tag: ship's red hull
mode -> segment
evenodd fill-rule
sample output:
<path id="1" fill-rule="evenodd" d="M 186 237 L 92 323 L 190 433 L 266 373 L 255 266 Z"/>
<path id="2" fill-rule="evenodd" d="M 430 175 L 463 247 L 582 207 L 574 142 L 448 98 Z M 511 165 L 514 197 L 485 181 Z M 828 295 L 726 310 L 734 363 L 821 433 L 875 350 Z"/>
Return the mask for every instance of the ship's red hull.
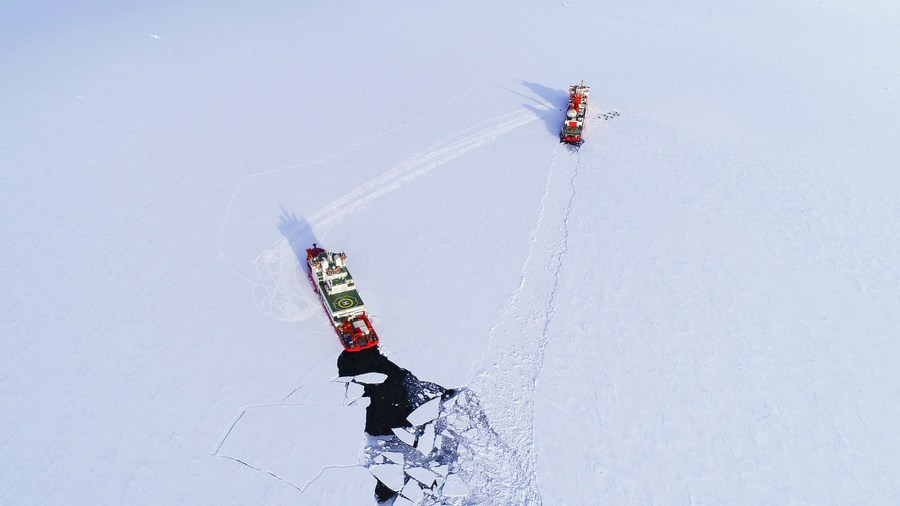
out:
<path id="1" fill-rule="evenodd" d="M 561 134 L 560 139 L 561 142 L 577 146 L 581 146 L 584 142 L 581 136 L 562 136 Z"/>

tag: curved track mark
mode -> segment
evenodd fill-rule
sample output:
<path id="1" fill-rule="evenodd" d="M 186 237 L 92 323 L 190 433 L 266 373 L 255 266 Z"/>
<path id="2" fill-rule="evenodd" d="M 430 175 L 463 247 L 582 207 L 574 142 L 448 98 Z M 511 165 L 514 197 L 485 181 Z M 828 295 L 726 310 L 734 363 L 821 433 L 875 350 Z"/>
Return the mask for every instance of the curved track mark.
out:
<path id="1" fill-rule="evenodd" d="M 531 111 L 517 111 L 483 121 L 479 124 L 456 133 L 432 145 L 424 153 L 418 154 L 400 163 L 315 212 L 309 218 L 310 226 L 317 231 L 317 237 L 322 238 L 331 226 L 379 198 L 424 175 L 441 165 L 538 119 Z M 257 279 L 254 283 L 255 288 L 261 288 L 263 293 L 254 292 L 254 301 L 263 313 L 285 321 L 297 321 L 305 319 L 315 313 L 318 301 L 310 296 L 307 290 L 302 290 L 303 283 L 299 282 L 304 275 L 298 266 L 295 255 L 287 239 L 281 238 L 271 246 L 259 254 L 256 259 Z"/>
<path id="2" fill-rule="evenodd" d="M 384 131 L 371 137 L 366 138 L 352 145 L 345 149 L 318 160 L 310 162 L 292 164 L 256 172 L 242 177 L 236 185 L 223 214 L 220 230 L 218 250 L 219 256 L 231 272 L 251 285 L 255 285 L 256 281 L 249 279 L 232 266 L 225 255 L 224 242 L 225 230 L 228 218 L 237 196 L 244 184 L 251 179 L 292 169 L 319 165 L 341 155 L 352 151 L 372 141 L 424 121 L 444 111 L 454 103 L 468 95 L 475 90 L 497 76 L 489 76 L 458 95 L 448 100 L 444 105 L 429 113 L 411 121 Z"/>

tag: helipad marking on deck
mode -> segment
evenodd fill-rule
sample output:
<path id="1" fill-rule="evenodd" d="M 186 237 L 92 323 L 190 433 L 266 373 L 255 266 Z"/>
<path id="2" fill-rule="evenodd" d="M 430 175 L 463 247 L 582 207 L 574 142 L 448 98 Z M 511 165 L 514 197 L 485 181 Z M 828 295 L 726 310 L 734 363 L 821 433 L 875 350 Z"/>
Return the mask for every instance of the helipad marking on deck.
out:
<path id="1" fill-rule="evenodd" d="M 354 298 L 346 296 L 335 301 L 335 305 L 342 309 L 347 309 L 355 306 L 359 302 Z"/>

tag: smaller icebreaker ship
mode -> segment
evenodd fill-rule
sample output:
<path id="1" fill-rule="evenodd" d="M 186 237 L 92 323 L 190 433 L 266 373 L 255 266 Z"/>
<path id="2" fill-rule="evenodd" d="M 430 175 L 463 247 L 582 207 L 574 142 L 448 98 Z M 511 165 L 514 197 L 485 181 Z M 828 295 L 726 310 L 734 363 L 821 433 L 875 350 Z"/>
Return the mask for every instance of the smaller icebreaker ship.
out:
<path id="1" fill-rule="evenodd" d="M 574 85 L 569 88 L 569 101 L 564 125 L 560 134 L 560 141 L 577 147 L 582 145 L 584 142 L 582 135 L 588 102 L 588 95 L 591 88 L 584 85 L 583 81 L 578 85 Z"/>
<path id="2" fill-rule="evenodd" d="M 308 275 L 315 291 L 319 296 L 323 306 L 329 317 L 342 345 L 348 351 L 353 352 L 377 346 L 379 340 L 366 313 L 365 305 L 355 287 L 355 283 L 346 266 L 346 253 L 327 251 L 314 244 L 312 248 L 307 249 Z"/>

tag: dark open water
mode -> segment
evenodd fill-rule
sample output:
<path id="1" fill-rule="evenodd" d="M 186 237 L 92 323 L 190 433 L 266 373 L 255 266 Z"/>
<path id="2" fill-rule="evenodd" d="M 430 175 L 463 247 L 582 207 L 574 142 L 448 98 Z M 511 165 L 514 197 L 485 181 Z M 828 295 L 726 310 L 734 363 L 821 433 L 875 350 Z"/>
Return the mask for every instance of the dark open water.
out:
<path id="1" fill-rule="evenodd" d="M 386 374 L 387 378 L 382 383 L 364 385 L 364 396 L 371 399 L 371 404 L 367 407 L 365 432 L 372 436 L 393 436 L 392 427 L 411 427 L 406 419 L 409 414 L 428 399 L 440 395 L 446 397 L 455 394 L 454 389 L 447 389 L 437 384 L 420 380 L 409 371 L 395 364 L 382 355 L 377 347 L 357 352 L 342 352 L 337 361 L 339 376 L 354 376 L 366 373 L 375 372 Z M 379 502 L 386 502 L 397 494 L 378 480 L 375 491 L 375 495 Z"/>

